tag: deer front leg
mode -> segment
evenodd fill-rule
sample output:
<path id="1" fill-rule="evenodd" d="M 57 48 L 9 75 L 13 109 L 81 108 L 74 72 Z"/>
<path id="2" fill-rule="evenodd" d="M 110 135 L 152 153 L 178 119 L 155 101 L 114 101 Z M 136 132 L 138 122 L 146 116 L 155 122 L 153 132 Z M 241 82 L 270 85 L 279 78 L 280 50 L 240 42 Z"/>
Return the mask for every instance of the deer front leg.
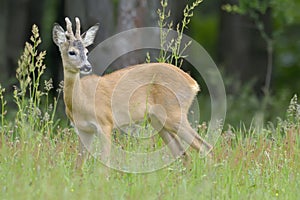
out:
<path id="1" fill-rule="evenodd" d="M 109 166 L 110 162 L 110 158 L 111 144 L 111 138 L 112 126 L 108 125 L 104 126 L 102 126 L 101 129 L 100 133 L 101 147 L 100 158 L 103 164 L 106 164 L 104 165 Z"/>
<path id="2" fill-rule="evenodd" d="M 79 145 L 78 150 L 76 161 L 76 165 L 75 168 L 77 169 L 81 169 L 84 161 L 86 157 L 86 152 L 84 146 L 81 141 L 80 136 L 78 136 L 78 141 Z"/>
<path id="3" fill-rule="evenodd" d="M 76 162 L 76 169 L 81 169 L 85 160 L 86 159 L 88 154 L 91 149 L 91 145 L 93 141 L 94 135 L 90 133 L 86 133 L 82 131 L 80 131 L 76 129 L 77 135 L 78 133 L 79 147 Z"/>

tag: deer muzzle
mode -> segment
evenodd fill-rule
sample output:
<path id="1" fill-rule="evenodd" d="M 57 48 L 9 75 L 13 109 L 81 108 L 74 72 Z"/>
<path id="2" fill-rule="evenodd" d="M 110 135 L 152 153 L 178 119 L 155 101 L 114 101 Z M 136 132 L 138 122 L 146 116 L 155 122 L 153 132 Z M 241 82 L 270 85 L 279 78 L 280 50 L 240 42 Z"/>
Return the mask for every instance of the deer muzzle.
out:
<path id="1" fill-rule="evenodd" d="M 87 74 L 91 72 L 92 72 L 92 66 L 90 64 L 87 64 L 83 65 L 80 69 L 80 73 L 83 74 Z"/>

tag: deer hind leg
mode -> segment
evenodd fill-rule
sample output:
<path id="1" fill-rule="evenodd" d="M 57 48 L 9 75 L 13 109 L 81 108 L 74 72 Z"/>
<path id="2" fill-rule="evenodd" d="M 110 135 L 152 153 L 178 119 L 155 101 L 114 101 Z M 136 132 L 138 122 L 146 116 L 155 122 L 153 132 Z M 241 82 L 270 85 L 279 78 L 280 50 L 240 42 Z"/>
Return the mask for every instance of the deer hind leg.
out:
<path id="1" fill-rule="evenodd" d="M 175 135 L 167 131 L 163 126 L 162 119 L 159 118 L 163 117 L 158 114 L 153 113 L 149 113 L 150 120 L 153 127 L 153 128 L 157 130 L 160 136 L 163 140 L 170 150 L 173 156 L 173 157 L 177 158 L 182 157 L 183 159 L 183 163 L 186 167 L 187 166 L 190 164 L 190 159 L 189 155 L 185 152 L 185 150 L 182 145 L 177 135 Z"/>
<path id="2" fill-rule="evenodd" d="M 163 128 L 163 129 L 159 131 L 159 134 L 163 140 L 170 150 L 174 158 L 176 158 L 176 159 L 181 157 L 183 159 L 183 163 L 185 166 L 189 166 L 191 161 L 190 157 L 185 150 L 182 145 L 178 137 L 178 136 L 168 132 L 167 130 Z"/>
<path id="3" fill-rule="evenodd" d="M 212 148 L 212 146 L 202 138 L 198 135 L 198 134 L 190 125 L 187 119 L 185 117 L 180 124 L 177 119 L 177 122 L 171 119 L 168 119 L 166 123 L 166 127 L 168 127 L 169 131 L 175 134 L 176 134 L 193 148 L 198 151 L 202 154 L 205 155 L 211 152 Z"/>
<path id="4" fill-rule="evenodd" d="M 198 151 L 203 155 L 207 155 L 207 154 L 211 155 L 211 151 L 213 147 L 211 145 L 198 135 L 198 133 L 188 124 L 186 127 L 186 133 L 193 136 L 194 138 L 194 139 L 191 144 L 192 147 Z"/>

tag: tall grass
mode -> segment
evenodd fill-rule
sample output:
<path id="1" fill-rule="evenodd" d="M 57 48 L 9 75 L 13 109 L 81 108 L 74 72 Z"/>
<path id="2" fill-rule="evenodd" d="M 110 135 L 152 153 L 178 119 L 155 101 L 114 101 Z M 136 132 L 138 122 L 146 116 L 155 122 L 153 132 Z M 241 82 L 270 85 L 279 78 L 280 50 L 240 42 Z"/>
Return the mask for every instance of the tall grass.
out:
<path id="1" fill-rule="evenodd" d="M 181 165 L 175 163 L 164 169 L 148 174 L 126 174 L 116 171 L 111 171 L 108 177 L 104 172 L 104 167 L 97 160 L 89 159 L 80 174 L 74 170 L 75 149 L 76 143 L 69 129 L 59 129 L 57 137 L 52 138 L 44 137 L 27 140 L 19 139 L 13 141 L 7 140 L 1 143 L 0 199 L 67 199 L 71 198 L 78 199 L 141 199 L 191 199 L 240 199 L 241 197 L 249 199 L 299 199 L 298 189 L 300 184 L 300 140 L 299 121 L 294 117 L 280 120 L 278 124 L 269 127 L 257 132 L 253 129 L 246 130 L 231 128 L 224 132 L 214 150 L 215 157 L 212 162 L 207 162 L 203 159 L 199 159 L 197 153 L 192 153 L 193 161 L 191 171 L 183 171 Z M 295 109 L 290 110 L 295 113 Z"/>
<path id="2" fill-rule="evenodd" d="M 155 59 L 159 62 L 164 63 L 171 63 L 176 66 L 181 67 L 183 63 L 183 59 L 186 57 L 185 52 L 187 48 L 191 45 L 191 40 L 186 43 L 182 44 L 183 35 L 185 30 L 187 29 L 191 19 L 193 16 L 193 12 L 195 8 L 199 6 L 199 5 L 204 0 L 197 0 L 190 4 L 192 5 L 187 4 L 183 11 L 183 18 L 181 22 L 175 25 L 176 35 L 172 35 L 170 31 L 174 29 L 173 21 L 170 21 L 171 12 L 168 8 L 168 0 L 160 0 L 161 8 L 162 9 L 158 9 L 157 13 L 159 18 L 158 22 L 158 26 L 160 29 L 160 51 L 158 57 Z M 146 62 L 150 62 L 151 60 L 150 56 L 151 55 L 147 54 Z"/>
<path id="3" fill-rule="evenodd" d="M 55 121 L 55 117 L 58 99 L 62 90 L 58 88 L 58 95 L 50 103 L 50 91 L 53 89 L 52 80 L 44 80 L 44 84 L 42 84 L 43 76 L 46 67 L 43 63 L 47 52 L 43 51 L 39 52 L 38 47 L 41 42 L 37 25 L 33 25 L 32 30 L 32 35 L 30 38 L 30 42 L 26 42 L 24 50 L 18 62 L 18 67 L 16 71 L 16 77 L 18 81 L 18 86 L 15 86 L 13 93 L 14 101 L 17 106 L 17 113 L 13 124 L 9 124 L 12 129 L 14 137 L 29 137 L 27 138 L 37 137 L 41 135 L 50 135 L 54 130 L 57 125 L 58 121 Z M 2 123 L 5 124 L 5 121 L 2 117 Z M 2 102 L 2 107 L 5 106 Z M 2 110 L 3 113 L 4 108 Z"/>

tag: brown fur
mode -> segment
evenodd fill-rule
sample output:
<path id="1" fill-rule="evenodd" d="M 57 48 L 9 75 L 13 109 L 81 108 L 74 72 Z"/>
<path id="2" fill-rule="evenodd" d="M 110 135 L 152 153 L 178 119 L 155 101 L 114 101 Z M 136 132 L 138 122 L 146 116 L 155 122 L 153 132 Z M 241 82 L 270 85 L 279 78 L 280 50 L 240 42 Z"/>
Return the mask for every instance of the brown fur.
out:
<path id="1" fill-rule="evenodd" d="M 56 25 L 53 30 L 53 39 L 60 49 L 64 67 L 64 100 L 66 107 L 66 113 L 68 117 L 73 123 L 80 138 L 81 144 L 80 152 L 77 159 L 77 167 L 81 167 L 84 159 L 85 149 L 90 150 L 93 134 L 99 132 L 103 134 L 107 140 L 103 145 L 102 150 L 102 159 L 109 162 L 110 147 L 111 145 L 110 141 L 112 129 L 134 122 L 143 120 L 146 114 L 151 118 L 152 126 L 158 130 L 161 137 L 168 146 L 175 157 L 185 156 L 187 161 L 188 159 L 179 140 L 182 139 L 198 151 L 210 151 L 212 147 L 199 136 L 191 127 L 187 119 L 187 113 L 199 89 L 197 82 L 189 75 L 177 67 L 169 64 L 159 63 L 142 64 L 133 66 L 102 76 L 91 75 L 80 78 L 80 72 L 83 67 L 90 68 L 86 54 L 82 52 L 88 50 L 74 47 L 74 40 L 82 41 L 82 44 L 91 44 L 90 39 L 94 37 L 96 27 L 92 27 L 87 33 L 90 38 L 81 38 L 80 32 L 76 29 L 76 36 L 72 35 L 70 21 L 66 19 L 68 29 L 69 39 L 65 39 L 60 26 Z M 71 49 L 81 55 L 77 60 L 72 58 L 68 53 Z M 77 28 L 80 28 L 79 20 L 76 18 Z"/>

